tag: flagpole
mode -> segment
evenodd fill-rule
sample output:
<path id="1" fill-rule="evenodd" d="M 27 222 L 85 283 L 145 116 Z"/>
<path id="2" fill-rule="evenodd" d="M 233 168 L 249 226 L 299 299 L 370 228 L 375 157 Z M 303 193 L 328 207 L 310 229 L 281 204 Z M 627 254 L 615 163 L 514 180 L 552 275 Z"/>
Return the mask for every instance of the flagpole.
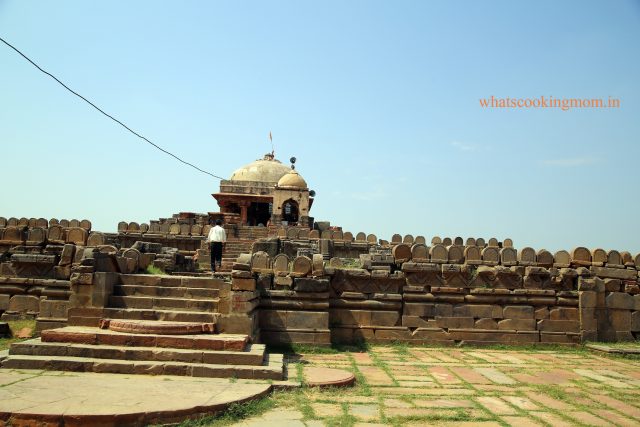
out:
<path id="1" fill-rule="evenodd" d="M 272 149 L 272 153 L 273 157 L 275 155 L 274 153 L 274 149 L 272 137 L 272 133 L 270 130 L 269 134 L 269 138 L 271 143 Z"/>

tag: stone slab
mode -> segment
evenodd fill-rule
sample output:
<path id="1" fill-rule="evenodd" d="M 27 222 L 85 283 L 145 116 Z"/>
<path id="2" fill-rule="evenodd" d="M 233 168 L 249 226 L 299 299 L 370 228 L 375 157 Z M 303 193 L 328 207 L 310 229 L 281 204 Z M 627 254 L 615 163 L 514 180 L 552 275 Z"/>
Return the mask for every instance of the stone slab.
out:
<path id="1" fill-rule="evenodd" d="M 135 320 L 115 319 L 104 319 L 100 321 L 100 329 L 109 329 L 113 331 L 143 334 L 174 335 L 200 334 L 205 333 L 215 333 L 215 323 L 176 322 L 156 321 Z"/>
<path id="2" fill-rule="evenodd" d="M 303 373 L 306 385 L 310 387 L 333 387 L 350 386 L 355 383 L 355 376 L 350 372 L 345 370 L 339 369 L 320 367 L 305 367 Z"/>
<path id="3" fill-rule="evenodd" d="M 271 385 L 263 383 L 251 383 L 247 381 L 212 378 L 192 378 L 173 376 L 168 377 L 119 375 L 121 374 L 44 372 L 37 370 L 4 370 L 0 371 L 0 383 L 4 384 L 0 401 L 0 412 L 6 416 L 9 424 L 26 425 L 41 425 L 45 419 L 48 425 L 117 425 L 140 426 L 178 421 L 224 411 L 229 405 L 264 397 L 271 389 Z"/>

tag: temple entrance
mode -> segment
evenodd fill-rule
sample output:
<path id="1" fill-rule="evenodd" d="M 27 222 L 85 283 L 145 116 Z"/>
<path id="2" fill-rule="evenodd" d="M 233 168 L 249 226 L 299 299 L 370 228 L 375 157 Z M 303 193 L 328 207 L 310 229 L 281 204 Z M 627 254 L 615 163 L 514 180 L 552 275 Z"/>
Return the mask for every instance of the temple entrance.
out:
<path id="1" fill-rule="evenodd" d="M 265 226 L 270 219 L 271 215 L 271 203 L 266 203 L 252 202 L 249 207 L 247 213 L 247 224 L 251 226 L 257 226 L 261 224 Z"/>
<path id="2" fill-rule="evenodd" d="M 282 220 L 287 222 L 290 225 L 296 225 L 298 221 L 299 211 L 297 202 L 291 199 L 289 199 L 283 203 L 282 210 Z"/>

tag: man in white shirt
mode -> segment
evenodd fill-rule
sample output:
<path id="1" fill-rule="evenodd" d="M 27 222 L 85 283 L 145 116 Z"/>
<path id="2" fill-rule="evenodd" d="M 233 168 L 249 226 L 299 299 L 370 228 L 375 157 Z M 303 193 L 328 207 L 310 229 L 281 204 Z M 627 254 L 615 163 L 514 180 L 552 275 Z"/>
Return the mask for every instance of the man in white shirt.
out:
<path id="1" fill-rule="evenodd" d="M 211 266 L 212 274 L 216 272 L 216 263 L 219 269 L 221 266 L 222 255 L 223 249 L 226 243 L 226 233 L 222 226 L 222 221 L 218 219 L 215 226 L 211 228 L 208 235 L 207 240 L 210 244 L 211 260 Z"/>

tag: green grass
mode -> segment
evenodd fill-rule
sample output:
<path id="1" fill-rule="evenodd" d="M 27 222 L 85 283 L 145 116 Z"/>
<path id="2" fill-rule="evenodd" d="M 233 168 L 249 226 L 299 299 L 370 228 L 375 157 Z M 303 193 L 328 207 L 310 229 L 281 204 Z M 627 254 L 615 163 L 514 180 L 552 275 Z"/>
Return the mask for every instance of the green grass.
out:
<path id="1" fill-rule="evenodd" d="M 589 342 L 586 344 L 590 344 L 604 346 L 616 349 L 620 349 L 629 348 L 636 350 L 640 349 L 640 341 L 628 341 L 626 342 Z"/>
<path id="2" fill-rule="evenodd" d="M 273 353 L 292 354 L 338 354 L 348 352 L 367 352 L 370 348 L 368 344 L 363 342 L 353 345 L 347 345 L 333 344 L 330 346 L 317 346 L 301 344 L 277 345 L 270 345 L 267 347 L 268 351 Z"/>
<path id="3" fill-rule="evenodd" d="M 151 265 L 147 266 L 146 271 L 147 274 L 156 275 L 166 275 L 166 272 L 165 272 L 161 269 L 150 264 Z"/>
<path id="4" fill-rule="evenodd" d="M 207 416 L 197 419 L 184 421 L 177 426 L 182 427 L 226 426 L 249 418 L 261 415 L 277 406 L 277 398 L 273 395 L 260 399 L 254 400 L 244 403 L 231 404 L 227 409 L 215 415 Z"/>
<path id="5" fill-rule="evenodd" d="M 35 319 L 23 319 L 25 320 L 8 321 L 9 326 L 13 334 L 15 334 L 19 331 L 24 328 L 29 328 L 35 331 L 35 326 L 36 322 Z M 18 338 L 13 337 L 9 338 L 0 338 L 0 351 L 8 349 L 12 343 L 21 341 L 26 340 Z"/>

